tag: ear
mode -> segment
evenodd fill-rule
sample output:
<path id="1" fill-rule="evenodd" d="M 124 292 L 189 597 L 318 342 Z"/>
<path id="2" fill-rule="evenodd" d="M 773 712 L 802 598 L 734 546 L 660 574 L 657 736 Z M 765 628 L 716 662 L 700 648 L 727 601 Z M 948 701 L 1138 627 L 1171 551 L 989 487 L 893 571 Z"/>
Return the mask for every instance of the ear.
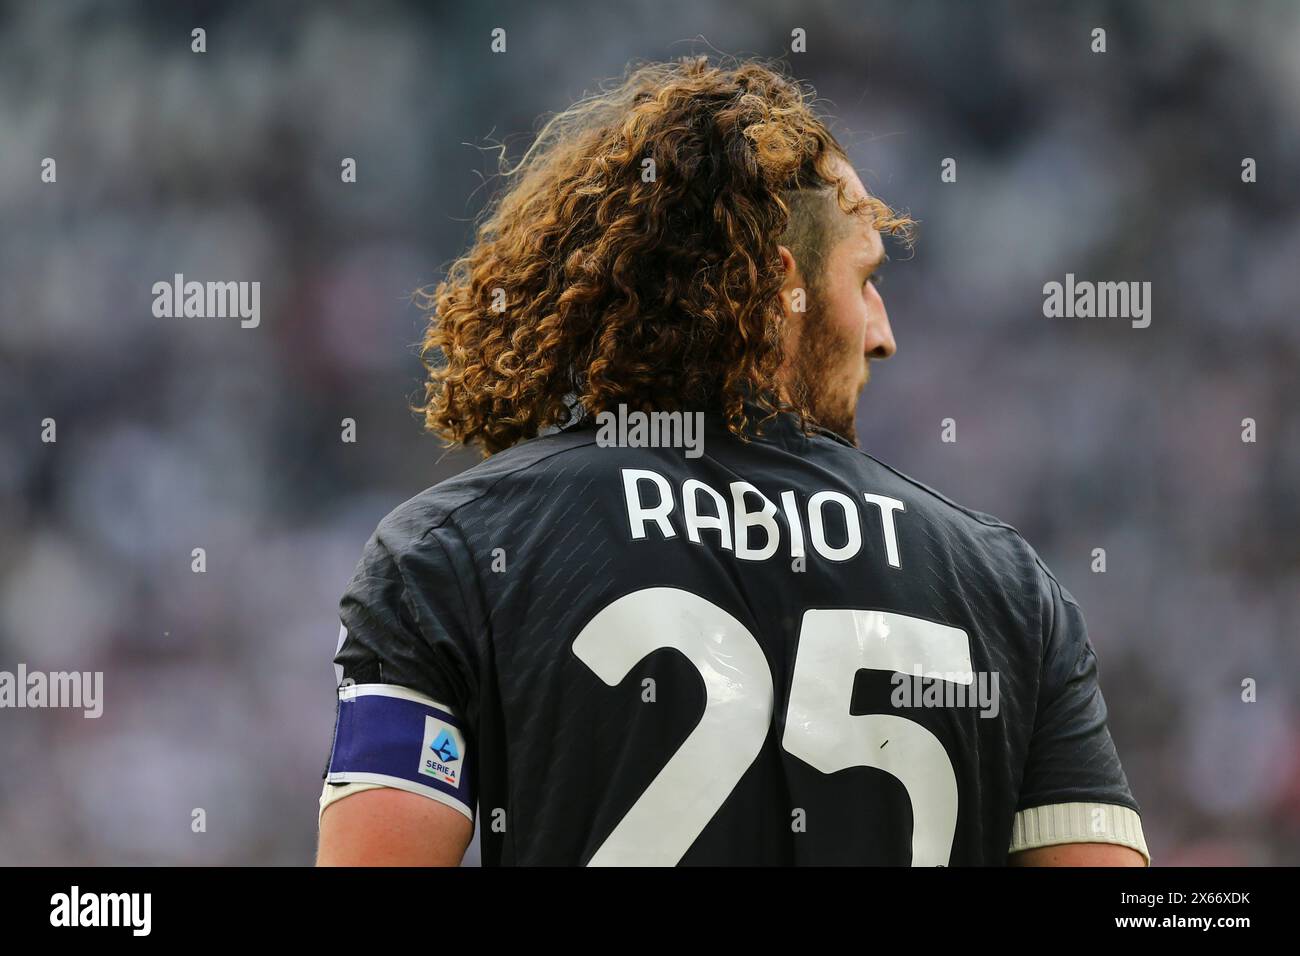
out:
<path id="1" fill-rule="evenodd" d="M 797 266 L 793 254 L 786 246 L 778 244 L 778 253 L 780 257 L 783 269 L 786 274 L 787 282 L 791 274 L 797 272 Z"/>
<path id="2" fill-rule="evenodd" d="M 795 258 L 789 249 L 783 245 L 778 245 L 778 251 L 785 276 L 780 292 L 782 308 L 788 320 L 794 316 L 793 302 L 792 297 L 796 289 L 804 288 L 804 281 Z"/>

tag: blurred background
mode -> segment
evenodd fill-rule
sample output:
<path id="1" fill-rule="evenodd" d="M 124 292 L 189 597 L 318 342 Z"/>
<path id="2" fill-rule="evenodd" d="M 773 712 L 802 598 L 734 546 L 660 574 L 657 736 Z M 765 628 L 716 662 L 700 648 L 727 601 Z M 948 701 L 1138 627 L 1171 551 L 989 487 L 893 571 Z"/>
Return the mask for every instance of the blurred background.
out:
<path id="1" fill-rule="evenodd" d="M 1082 604 L 1097 651 L 1113 729 L 1157 864 L 1300 864 L 1300 113 L 1300 5 L 1277 2 L 992 3 L 657 0 L 653 3 L 98 3 L 73 1 L 0 6 L 0 669 L 104 671 L 104 716 L 85 720 L 79 710 L 0 710 L 0 864 L 299 864 L 313 859 L 318 795 L 332 731 L 338 598 L 376 522 L 403 499 L 478 460 L 423 434 L 407 403 L 419 394 L 421 317 L 408 298 L 462 250 L 493 187 L 499 147 L 517 160 L 544 114 L 562 109 L 633 60 L 709 52 L 783 56 L 795 27 L 807 30 L 807 52 L 787 55 L 795 76 L 814 85 L 868 187 L 921 221 L 915 252 L 895 249 L 883 289 L 900 352 L 875 370 L 860 412 L 860 443 L 875 456 L 1020 530 Z M 1070 272 L 1082 279 L 1152 282 L 1153 322 L 1044 318 L 1042 285 Z M 173 277 L 261 282 L 261 321 L 154 318 L 151 286 Z M 342 158 L 357 159 L 358 182 L 340 182 Z M 207 53 L 190 52 L 193 28 L 207 30 Z M 506 29 L 507 52 L 490 52 L 492 28 Z M 1243 158 L 1257 160 L 1258 183 L 1242 183 Z M 340 441 L 342 418 L 356 419 L 357 442 Z M 957 442 L 940 441 L 942 419 L 956 419 Z M 1091 52 L 1093 28 L 1106 29 L 1107 53 Z M 40 181 L 45 157 L 57 160 L 57 183 Z M 57 443 L 40 441 L 44 418 L 57 421 Z M 939 180 L 946 157 L 957 160 L 957 182 Z M 1258 441 L 1242 442 L 1242 419 L 1257 421 Z M 1106 549 L 1106 573 L 1091 570 L 1093 548 Z M 195 547 L 206 549 L 206 573 L 190 570 Z M 1243 679 L 1257 680 L 1257 701 L 1242 702 Z M 190 828 L 195 807 L 206 811 L 206 833 Z"/>

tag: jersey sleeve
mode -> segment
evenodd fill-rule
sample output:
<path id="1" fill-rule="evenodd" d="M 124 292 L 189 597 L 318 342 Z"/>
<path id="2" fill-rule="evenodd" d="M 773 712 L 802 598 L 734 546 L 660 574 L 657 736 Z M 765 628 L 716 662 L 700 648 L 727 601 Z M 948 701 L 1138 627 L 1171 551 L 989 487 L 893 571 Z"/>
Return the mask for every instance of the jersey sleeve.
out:
<path id="1" fill-rule="evenodd" d="M 473 630 L 463 596 L 464 576 L 472 571 L 463 555 L 458 561 L 438 529 L 412 529 L 398 516 L 400 509 L 384 521 L 370 539 L 340 602 L 341 631 L 334 663 L 339 684 L 335 730 L 320 809 L 355 792 L 380 786 L 413 792 L 452 806 L 473 820 L 475 804 L 474 732 L 477 707 L 477 660 Z"/>
<path id="2" fill-rule="evenodd" d="M 1151 862 L 1141 827 L 1139 807 L 1132 794 L 1107 724 L 1107 708 L 1099 686 L 1097 661 L 1080 607 L 1049 571 L 1038 562 L 1044 646 L 1036 715 L 1014 821 L 1009 852 L 1067 843 L 1107 843 L 1129 846 Z"/>

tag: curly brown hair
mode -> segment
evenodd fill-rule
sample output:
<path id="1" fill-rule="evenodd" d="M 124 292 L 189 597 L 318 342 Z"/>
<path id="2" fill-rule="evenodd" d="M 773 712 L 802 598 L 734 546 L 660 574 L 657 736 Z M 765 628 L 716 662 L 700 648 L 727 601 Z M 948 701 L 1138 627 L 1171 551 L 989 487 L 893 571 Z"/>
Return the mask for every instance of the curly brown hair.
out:
<path id="1" fill-rule="evenodd" d="M 778 242 L 815 274 L 826 231 L 806 196 L 822 194 L 846 213 L 869 215 L 880 232 L 910 239 L 912 221 L 872 196 L 851 202 L 830 162 L 848 157 L 810 105 L 812 95 L 775 65 L 754 60 L 715 67 L 705 55 L 632 66 L 617 87 L 589 97 L 547 121 L 518 165 L 501 173 L 507 186 L 486 210 L 474 243 L 433 290 L 416 292 L 416 303 L 431 314 L 420 352 L 426 371 L 424 426 L 454 443 L 478 443 L 488 455 L 557 426 L 624 405 L 633 410 L 703 410 L 721 413 L 732 432 L 743 434 L 749 408 L 767 416 L 788 409 L 811 421 L 811 412 L 777 393 L 776 374 L 783 361 L 783 315 L 778 294 L 784 280 Z"/>

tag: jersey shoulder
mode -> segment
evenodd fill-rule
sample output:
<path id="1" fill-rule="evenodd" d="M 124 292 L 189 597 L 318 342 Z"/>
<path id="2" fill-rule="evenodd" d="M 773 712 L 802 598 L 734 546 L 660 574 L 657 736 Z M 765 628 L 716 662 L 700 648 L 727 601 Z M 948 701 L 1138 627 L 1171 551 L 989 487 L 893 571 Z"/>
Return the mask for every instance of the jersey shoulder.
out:
<path id="1" fill-rule="evenodd" d="M 398 505 L 381 520 L 376 534 L 400 546 L 417 548 L 432 535 L 453 523 L 459 511 L 492 506 L 498 498 L 510 498 L 512 509 L 526 503 L 525 498 L 541 499 L 547 489 L 536 487 L 528 480 L 543 470 L 557 481 L 567 466 L 579 471 L 586 464 L 584 450 L 595 445 L 595 436 L 589 432 L 561 432 L 535 438 L 498 453 L 479 463 L 424 490 Z"/>
<path id="2" fill-rule="evenodd" d="M 885 463 L 861 449 L 840 444 L 836 454 L 856 458 L 871 483 L 906 502 L 913 519 L 930 539 L 929 552 L 946 553 L 964 582 L 988 594 L 996 594 L 1019 611 L 1022 621 L 1046 624 L 1055 591 L 1066 604 L 1078 604 L 1015 526 L 993 515 L 963 505 L 929 485 Z"/>
<path id="3" fill-rule="evenodd" d="M 845 448 L 846 452 L 863 458 L 877 480 L 905 492 L 908 502 L 914 502 L 924 519 L 952 535 L 955 541 L 981 549 L 992 564 L 1010 563 L 1017 566 L 1031 566 L 1051 576 L 1035 551 L 1015 527 L 998 517 L 963 505 L 929 485 L 885 463 L 865 451 Z"/>

